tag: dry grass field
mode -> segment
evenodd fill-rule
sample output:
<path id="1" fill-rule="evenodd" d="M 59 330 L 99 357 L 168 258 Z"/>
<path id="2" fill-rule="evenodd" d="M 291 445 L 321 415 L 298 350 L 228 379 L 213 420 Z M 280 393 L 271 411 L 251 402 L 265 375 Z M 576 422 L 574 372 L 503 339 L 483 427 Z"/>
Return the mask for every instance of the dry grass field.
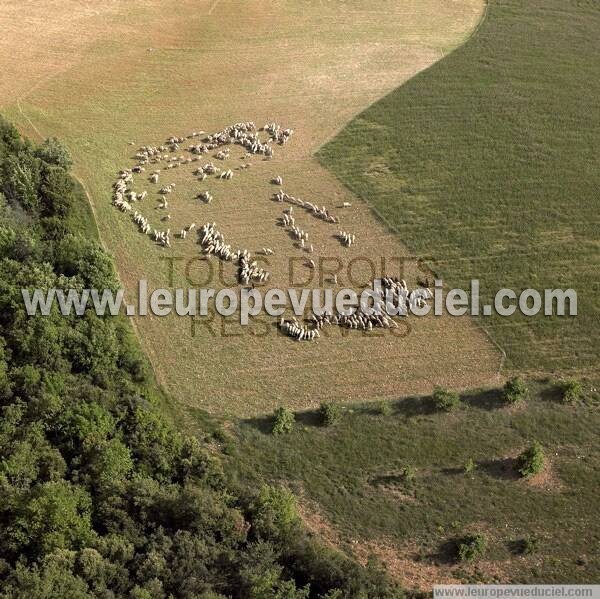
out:
<path id="1" fill-rule="evenodd" d="M 188 223 L 215 221 L 231 245 L 256 251 L 266 245 L 276 250 L 269 262 L 273 286 L 287 286 L 287 259 L 304 255 L 276 223 L 282 207 L 271 200 L 273 175 L 282 174 L 286 192 L 327 206 L 342 216 L 341 228 L 357 233 L 357 246 L 346 250 L 332 237 L 338 228 L 300 213 L 297 222 L 310 233 L 316 256 L 342 258 L 345 268 L 337 284 L 348 286 L 347 265 L 351 259 L 365 257 L 377 262 L 405 256 L 409 283 L 416 284 L 416 264 L 395 234 L 314 159 L 312 154 L 354 115 L 462 42 L 480 21 L 483 8 L 481 0 L 456 0 L 444 3 L 430 0 L 323 2 L 215 0 L 112 0 L 90 8 L 86 1 L 48 1 L 19 3 L 0 2 L 0 70 L 0 110 L 30 136 L 56 136 L 65 142 L 75 158 L 77 174 L 91 198 L 103 242 L 114 257 L 121 279 L 131 298 L 140 278 L 148 279 L 150 288 L 200 284 L 209 263 L 197 260 L 200 251 L 193 235 L 165 250 L 137 232 L 130 219 L 110 205 L 111 184 L 118 169 L 132 165 L 131 155 L 140 144 L 161 144 L 166 137 L 201 129 L 210 133 L 239 120 L 278 121 L 296 133 L 271 162 L 253 157 L 251 169 L 240 171 L 242 150 L 235 145 L 227 165 L 237 173 L 231 182 L 194 180 L 189 167 L 165 174 L 160 182 L 177 181 L 177 190 L 170 199 L 173 232 Z M 411 318 L 409 335 L 335 333 L 314 343 L 296 343 L 278 334 L 271 318 L 244 329 L 232 323 L 196 324 L 193 336 L 189 317 L 147 317 L 136 319 L 136 326 L 160 382 L 181 405 L 241 416 L 265 413 L 281 403 L 295 409 L 312 407 L 324 400 L 362 401 L 430 391 L 434 385 L 461 388 L 496 383 L 502 356 L 470 318 Z M 142 209 L 154 225 L 160 221 L 156 194 L 151 193 Z M 372 276 L 364 261 L 355 261 L 354 278 L 367 280 Z M 209 206 L 192 198 L 206 188 L 216 197 Z M 378 164 L 364 164 L 365 171 L 377 177 Z M 169 257 L 176 258 L 173 281 L 169 281 Z M 352 202 L 352 208 L 334 210 L 345 201 Z M 229 264 L 224 273 L 230 280 L 234 270 Z"/>

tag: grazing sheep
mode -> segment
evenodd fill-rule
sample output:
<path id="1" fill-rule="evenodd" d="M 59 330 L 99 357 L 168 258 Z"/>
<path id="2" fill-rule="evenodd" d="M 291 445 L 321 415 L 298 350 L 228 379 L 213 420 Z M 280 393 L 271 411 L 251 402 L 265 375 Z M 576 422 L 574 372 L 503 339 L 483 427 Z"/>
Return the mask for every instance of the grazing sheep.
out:
<path id="1" fill-rule="evenodd" d="M 337 235 L 337 237 L 340 241 L 341 243 L 347 247 L 350 247 L 355 241 L 355 235 L 344 231 L 339 231 Z"/>
<path id="2" fill-rule="evenodd" d="M 295 317 L 291 321 L 287 321 L 282 317 L 279 323 L 279 327 L 286 335 L 299 341 L 305 340 L 306 341 L 312 341 L 321 336 L 317 328 L 310 328 L 305 325 L 300 325 Z"/>
<path id="3" fill-rule="evenodd" d="M 201 161 L 201 155 L 215 150 L 215 159 L 223 161 L 231 157 L 230 144 L 240 145 L 246 151 L 242 161 L 256 154 L 262 154 L 267 158 L 273 157 L 273 143 L 285 144 L 293 132 L 274 123 L 264 126 L 269 138 L 262 137 L 254 122 L 241 121 L 212 134 L 205 135 L 203 131 L 191 131 L 185 136 L 171 135 L 159 146 L 146 145 L 139 147 L 135 154 L 135 164 L 132 168 L 121 170 L 113 186 L 112 203 L 121 211 L 132 212 L 132 203 L 144 200 L 149 196 L 147 191 L 138 192 L 131 190 L 134 175 L 144 173 L 148 164 L 170 170 Z M 204 249 L 225 259 L 239 261 L 241 281 L 262 282 L 267 280 L 269 273 L 258 267 L 247 250 L 232 251 L 218 235 Z M 153 230 L 147 220 L 140 213 L 136 213 L 135 222 L 144 233 L 151 234 L 157 242 L 166 247 L 170 247 L 170 231 Z M 211 162 L 195 170 L 193 174 L 203 181 L 210 175 L 215 175 L 224 180 L 231 180 L 235 172 L 231 169 L 221 170 Z M 309 235 L 297 227 L 290 207 L 289 213 L 284 215 L 283 223 L 304 247 Z M 175 191 L 175 183 L 162 185 L 158 193 L 160 200 L 157 207 L 165 212 L 170 208 L 167 196 Z M 160 170 L 155 170 L 148 174 L 148 181 L 155 186 L 161 179 Z M 195 229 L 195 222 L 176 233 L 177 238 L 185 239 L 189 231 Z M 280 200 L 304 206 L 303 201 L 280 195 Z M 198 196 L 207 203 L 212 201 L 212 195 L 207 191 Z M 282 175 L 273 178 L 273 183 L 281 186 L 283 182 Z M 251 166 L 250 162 L 243 162 L 237 170 L 241 171 Z M 263 248 L 263 255 L 273 255 L 273 249 Z M 171 214 L 165 214 L 160 220 L 169 221 Z"/>
<path id="4" fill-rule="evenodd" d="M 325 206 L 321 207 L 321 208 L 311 202 L 302 200 L 286 193 L 281 189 L 273 196 L 279 203 L 287 202 L 301 207 L 315 216 L 315 217 L 330 223 L 335 223 L 340 222 L 338 218 L 331 214 Z"/>
<path id="5" fill-rule="evenodd" d="M 241 284 L 247 285 L 251 282 L 255 282 L 262 283 L 267 281 L 270 275 L 268 272 L 258 266 L 256 262 L 252 260 L 250 253 L 246 249 L 233 252 L 230 245 L 226 245 L 223 235 L 216 228 L 215 223 L 206 223 L 199 231 L 200 244 L 202 245 L 204 253 L 209 254 L 213 254 L 222 259 L 228 261 L 238 261 L 238 278 Z"/>

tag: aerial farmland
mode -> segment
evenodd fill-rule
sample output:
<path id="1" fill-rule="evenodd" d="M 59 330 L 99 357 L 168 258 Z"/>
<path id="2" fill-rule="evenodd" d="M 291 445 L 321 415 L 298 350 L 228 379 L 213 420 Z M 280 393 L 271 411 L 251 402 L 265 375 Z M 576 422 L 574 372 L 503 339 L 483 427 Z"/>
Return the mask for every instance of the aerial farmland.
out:
<path id="1" fill-rule="evenodd" d="M 598 513 L 598 294 L 600 185 L 597 36 L 600 9 L 595 2 L 496 0 L 338 0 L 148 0 L 0 2 L 0 113 L 3 119 L 0 178 L 3 311 L 0 380 L 7 427 L 0 447 L 6 492 L 0 597 L 21 597 L 28 588 L 40 597 L 358 597 L 395 597 L 432 591 L 436 584 L 593 584 L 600 575 Z M 121 291 L 124 302 L 111 316 L 88 307 L 66 315 L 56 306 L 39 315 L 27 303 L 34 292 Z M 319 306 L 321 297 L 359 296 L 366 288 L 387 313 Z M 267 300 L 307 293 L 299 310 L 293 300 L 279 311 L 267 309 Z M 252 296 L 255 310 L 247 319 L 232 305 Z M 209 302 L 206 310 L 190 312 L 190 293 Z M 188 310 L 169 309 L 168 299 L 186 297 Z M 148 511 L 134 509 L 138 492 L 148 497 Z M 161 295 L 164 304 L 141 308 L 149 295 Z"/>

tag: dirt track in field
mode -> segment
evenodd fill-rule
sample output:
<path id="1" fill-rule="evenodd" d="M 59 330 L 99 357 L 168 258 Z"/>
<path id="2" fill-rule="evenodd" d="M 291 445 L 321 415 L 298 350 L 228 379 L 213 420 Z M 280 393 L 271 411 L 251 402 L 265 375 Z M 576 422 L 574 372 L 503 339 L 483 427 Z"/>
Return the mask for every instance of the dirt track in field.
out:
<path id="1" fill-rule="evenodd" d="M 0 1 L 0 23 L 6 33 L 0 43 L 0 107 L 29 134 L 56 135 L 65 141 L 75 157 L 77 174 L 90 191 L 103 241 L 114 256 L 125 288 L 132 293 L 140 278 L 148 278 L 150 288 L 169 285 L 167 257 L 177 257 L 174 285 L 187 286 L 183 265 L 200 254 L 191 237 L 163 251 L 137 232 L 128 218 L 110 206 L 110 186 L 117 169 L 131 165 L 132 139 L 137 145 L 162 143 L 166 136 L 201 129 L 210 133 L 238 120 L 277 121 L 297 132 L 269 163 L 253 157 L 251 169 L 240 171 L 241 149 L 234 148 L 228 167 L 237 169 L 233 181 L 198 183 L 182 169 L 165 178 L 179 183 L 171 203 L 172 231 L 192 222 L 215 221 L 234 247 L 273 248 L 276 254 L 271 260 L 272 286 L 287 285 L 287 260 L 304 256 L 275 222 L 283 207 L 269 199 L 275 189 L 268 179 L 281 173 L 286 192 L 327 206 L 342 216 L 342 228 L 357 233 L 357 247 L 344 250 L 332 236 L 338 228 L 298 213 L 298 223 L 310 233 L 316 256 L 341 258 L 345 265 L 337 284 L 348 285 L 348 262 L 364 257 L 377 263 L 411 255 L 368 209 L 312 158 L 313 152 L 358 112 L 460 43 L 477 24 L 483 5 L 477 0 L 391 2 L 387 0 L 328 2 L 214 0 L 206 1 L 114 0 L 90 9 L 87 2 L 21 2 L 18 9 Z M 360 401 L 429 391 L 436 384 L 459 388 L 495 383 L 501 356 L 470 318 L 411 318 L 408 336 L 345 334 L 338 331 L 314 344 L 295 343 L 276 334 L 272 319 L 251 329 L 198 325 L 192 338 L 189 318 L 144 318 L 136 320 L 142 342 L 163 385 L 182 405 L 244 416 L 267 412 L 280 403 L 295 408 L 311 407 L 323 400 Z M 154 193 L 142 208 L 154 225 L 160 221 Z M 356 282 L 372 274 L 363 260 L 355 260 L 352 270 Z M 210 189 L 216 199 L 208 207 L 191 199 L 201 189 Z M 405 275 L 414 286 L 418 272 L 414 259 L 408 259 Z M 198 279 L 205 264 L 195 261 L 190 266 L 191 279 Z M 353 207 L 336 210 L 345 200 Z"/>

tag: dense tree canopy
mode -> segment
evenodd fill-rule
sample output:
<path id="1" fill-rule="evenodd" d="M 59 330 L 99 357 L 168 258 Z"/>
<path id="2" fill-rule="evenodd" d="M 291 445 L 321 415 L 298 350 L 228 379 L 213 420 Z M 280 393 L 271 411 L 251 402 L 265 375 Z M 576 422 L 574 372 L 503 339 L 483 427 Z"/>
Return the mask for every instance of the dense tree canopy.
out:
<path id="1" fill-rule="evenodd" d="M 20 289 L 116 288 L 117 281 L 111 260 L 95 242 L 70 231 L 67 218 L 74 204 L 82 201 L 69 174 L 70 157 L 55 139 L 35 147 L 0 118 L 0 598 L 57 599 L 97 597 L 216 599 L 222 597 L 268 599 L 400 597 L 377 567 L 362 568 L 339 553 L 315 545 L 304 532 L 297 515 L 294 497 L 284 490 L 268 487 L 253 492 L 230 488 L 222 474 L 219 454 L 202 439 L 180 434 L 159 410 L 160 398 L 128 325 L 122 317 L 98 317 L 89 310 L 82 316 L 62 316 L 55 310 L 48 316 L 27 316 Z"/>

